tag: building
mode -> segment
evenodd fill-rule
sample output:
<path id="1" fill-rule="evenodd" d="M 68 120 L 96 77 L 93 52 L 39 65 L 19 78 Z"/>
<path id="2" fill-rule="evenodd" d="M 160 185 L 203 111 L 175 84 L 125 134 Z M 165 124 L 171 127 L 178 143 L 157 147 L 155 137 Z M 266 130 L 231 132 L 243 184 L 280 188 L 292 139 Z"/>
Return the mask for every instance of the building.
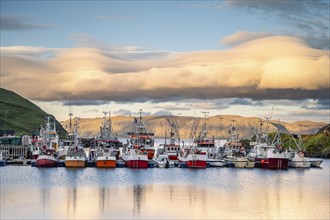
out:
<path id="1" fill-rule="evenodd" d="M 7 137 L 15 137 L 15 130 L 0 130 L 0 138 Z"/>

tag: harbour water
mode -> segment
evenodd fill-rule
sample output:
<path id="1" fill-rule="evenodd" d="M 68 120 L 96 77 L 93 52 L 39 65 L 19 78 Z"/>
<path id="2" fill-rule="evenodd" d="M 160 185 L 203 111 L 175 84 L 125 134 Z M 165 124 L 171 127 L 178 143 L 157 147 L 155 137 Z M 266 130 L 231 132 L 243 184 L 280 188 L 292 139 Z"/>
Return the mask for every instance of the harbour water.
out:
<path id="1" fill-rule="evenodd" d="M 1 186 L 0 191 L 1 198 L 0 219 L 127 219 L 136 218 L 144 219 L 148 218 L 159 219 L 316 219 L 330 219 L 329 188 L 329 175 L 330 160 L 325 160 L 321 168 L 278 170 L 219 168 L 209 168 L 201 170 L 196 170 L 185 168 L 171 168 L 167 169 L 151 168 L 144 170 L 134 170 L 127 168 L 104 169 L 90 168 L 72 169 L 60 167 L 56 168 L 39 168 L 27 166 L 12 166 L 0 167 Z"/>

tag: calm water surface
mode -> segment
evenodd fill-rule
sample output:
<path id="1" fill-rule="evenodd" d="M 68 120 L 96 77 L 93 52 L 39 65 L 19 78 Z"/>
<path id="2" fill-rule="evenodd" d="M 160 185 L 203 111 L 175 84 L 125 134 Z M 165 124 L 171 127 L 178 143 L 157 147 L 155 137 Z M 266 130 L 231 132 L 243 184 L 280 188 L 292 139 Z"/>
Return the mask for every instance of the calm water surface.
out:
<path id="1" fill-rule="evenodd" d="M 0 167 L 1 186 L 0 193 L 1 200 L 0 219 L 107 219 L 132 218 L 177 219 L 181 218 L 190 219 L 320 219 L 330 219 L 329 182 L 330 160 L 325 160 L 322 165 L 322 169 L 315 168 L 307 169 L 292 169 L 285 171 L 279 171 L 256 169 L 208 168 L 204 170 L 195 170 L 180 168 L 164 169 L 156 168 L 144 170 L 134 170 L 126 168 L 107 169 L 87 168 L 78 169 L 56 168 L 39 168 L 27 166 L 12 166 Z"/>

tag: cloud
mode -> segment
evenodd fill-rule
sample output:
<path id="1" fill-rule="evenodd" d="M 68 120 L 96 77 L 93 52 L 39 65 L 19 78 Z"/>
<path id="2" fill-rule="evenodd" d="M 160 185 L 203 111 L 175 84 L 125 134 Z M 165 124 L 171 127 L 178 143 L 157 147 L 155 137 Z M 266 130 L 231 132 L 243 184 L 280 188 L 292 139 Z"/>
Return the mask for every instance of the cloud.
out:
<path id="1" fill-rule="evenodd" d="M 130 110 L 126 109 L 120 109 L 115 111 L 114 112 L 115 115 L 132 116 L 133 114 L 134 113 Z"/>
<path id="2" fill-rule="evenodd" d="M 291 111 L 288 114 L 292 116 L 292 117 L 296 116 L 296 120 L 299 120 L 299 118 L 306 117 L 304 118 L 309 117 L 313 119 L 313 120 L 317 120 L 322 121 L 326 118 L 328 119 L 327 121 L 328 123 L 330 119 L 329 112 L 328 110 L 322 110 L 316 111 L 313 109 L 299 109 L 301 110 Z"/>
<path id="3" fill-rule="evenodd" d="M 330 110 L 330 99 L 318 99 L 316 100 L 308 100 L 303 103 L 302 104 L 301 108 L 303 109 L 316 110 Z M 330 118 L 330 115 L 329 116 Z"/>
<path id="4" fill-rule="evenodd" d="M 115 53 L 115 51 L 99 48 L 70 48 L 53 51 L 53 56 L 46 58 L 35 55 L 21 57 L 19 52 L 25 50 L 20 46 L 15 54 L 15 48 L 7 47 L 1 47 L 1 80 L 3 87 L 17 92 L 32 100 L 53 101 L 68 99 L 84 105 L 88 103 L 102 104 L 107 101 L 120 101 L 124 102 L 135 101 L 166 101 L 186 99 L 248 98 L 253 100 L 268 99 L 329 99 L 329 51 L 319 50 L 311 48 L 298 38 L 283 36 L 269 36 L 248 41 L 233 48 L 222 51 L 201 51 L 171 54 L 160 59 L 120 59 L 108 55 Z M 48 48 L 38 49 L 41 54 L 53 50 Z"/>
<path id="5" fill-rule="evenodd" d="M 83 111 L 83 113 L 99 113 L 101 112 L 97 109 L 91 109 Z"/>
<path id="6" fill-rule="evenodd" d="M 262 19 L 267 19 L 273 23 L 277 23 L 281 25 L 281 33 L 299 37 L 303 39 L 315 48 L 329 50 L 329 22 L 330 18 L 329 9 L 329 1 L 317 0 L 291 1 L 267 1 L 251 0 L 247 1 L 235 0 L 226 0 L 223 5 L 245 11 L 256 16 L 261 16 Z"/>
<path id="7" fill-rule="evenodd" d="M 156 112 L 152 115 L 157 116 L 172 115 L 173 115 L 173 113 L 169 111 L 165 110 L 161 110 Z"/>
<path id="8" fill-rule="evenodd" d="M 221 43 L 225 45 L 234 46 L 244 43 L 248 41 L 254 40 L 260 38 L 262 38 L 273 35 L 273 34 L 266 32 L 255 32 L 243 31 L 239 31 L 234 33 L 233 34 L 223 38 L 221 41 Z"/>
<path id="9" fill-rule="evenodd" d="M 151 50 L 146 48 L 134 46 L 123 46 L 109 45 L 105 42 L 95 39 L 83 33 L 78 33 L 71 36 L 71 38 L 75 44 L 79 48 L 91 48 L 98 49 L 102 51 L 102 55 L 114 59 L 127 61 L 128 60 L 136 60 L 157 59 L 162 59 L 167 58 L 177 52 L 162 50 Z"/>
<path id="10" fill-rule="evenodd" d="M 1 53 L 6 54 L 6 56 L 11 56 L 27 58 L 43 58 L 47 59 L 54 58 L 57 52 L 58 52 L 64 49 L 58 48 L 44 48 L 40 47 L 24 46 L 10 46 L 8 47 L 1 47 Z"/>
<path id="11" fill-rule="evenodd" d="M 171 105 L 170 104 L 166 105 L 154 106 L 154 108 L 158 108 L 158 109 L 160 108 L 166 111 L 181 111 L 190 110 L 191 108 L 191 107 L 176 105 Z"/>
<path id="12" fill-rule="evenodd" d="M 72 106 L 70 105 L 76 106 L 80 106 L 97 105 L 103 105 L 109 103 L 109 101 L 99 100 L 85 100 L 79 99 L 81 100 L 75 100 L 63 101 L 62 105 L 63 104 L 65 106 Z"/>
<path id="13" fill-rule="evenodd" d="M 47 25 L 42 25 L 34 23 L 27 18 L 25 17 L 17 16 L 13 16 L 4 15 L 0 16 L 0 29 L 4 31 L 19 31 L 30 30 L 43 29 L 50 28 L 53 26 Z"/>

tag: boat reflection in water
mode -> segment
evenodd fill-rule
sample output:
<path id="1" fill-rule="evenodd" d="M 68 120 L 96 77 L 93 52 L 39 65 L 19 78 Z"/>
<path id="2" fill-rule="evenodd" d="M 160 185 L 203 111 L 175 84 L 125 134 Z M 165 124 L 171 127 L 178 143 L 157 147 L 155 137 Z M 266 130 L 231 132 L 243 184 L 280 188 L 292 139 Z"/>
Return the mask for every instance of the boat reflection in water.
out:
<path id="1" fill-rule="evenodd" d="M 199 170 L 183 169 L 160 169 L 140 170 L 124 169 L 102 170 L 93 168 L 75 169 L 56 168 L 52 169 L 38 169 L 31 167 L 22 167 L 7 166 L 1 168 L 1 186 L 0 190 L 1 200 L 0 215 L 1 219 L 44 219 L 48 218 L 57 219 L 130 219 L 134 218 L 171 219 L 302 219 L 329 219 L 329 189 L 328 184 L 329 160 L 325 160 L 324 169 L 311 169 L 280 171 L 257 169 L 252 170 L 227 168 Z M 16 171 L 16 175 L 9 175 Z"/>

